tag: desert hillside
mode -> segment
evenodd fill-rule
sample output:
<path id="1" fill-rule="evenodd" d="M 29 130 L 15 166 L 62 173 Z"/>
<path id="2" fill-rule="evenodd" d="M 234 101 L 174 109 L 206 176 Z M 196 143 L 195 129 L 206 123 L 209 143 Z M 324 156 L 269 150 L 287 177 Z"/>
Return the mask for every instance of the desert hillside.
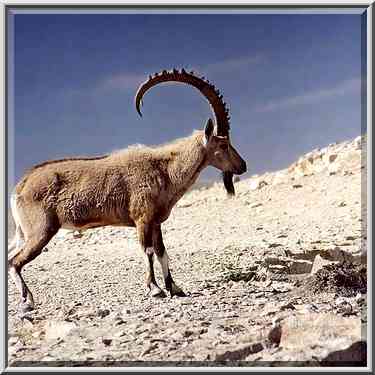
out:
<path id="1" fill-rule="evenodd" d="M 283 170 L 241 180 L 235 184 L 236 196 L 228 199 L 221 183 L 190 191 L 180 200 L 163 226 L 164 241 L 170 258 L 172 273 L 176 282 L 189 296 L 157 299 L 147 296 L 144 281 L 144 265 L 137 246 L 135 229 L 107 227 L 84 232 L 81 237 L 72 232 L 60 231 L 40 256 L 25 268 L 23 274 L 33 293 L 37 306 L 36 311 L 22 320 L 17 317 L 18 292 L 10 279 L 9 284 L 9 362 L 14 366 L 37 364 L 44 365 L 127 366 L 131 365 L 256 366 L 306 365 L 310 366 L 363 365 L 366 357 L 367 302 L 366 233 L 366 198 L 365 139 L 359 137 L 353 140 L 314 150 Z M 155 263 L 159 285 L 164 286 L 159 265 Z"/>

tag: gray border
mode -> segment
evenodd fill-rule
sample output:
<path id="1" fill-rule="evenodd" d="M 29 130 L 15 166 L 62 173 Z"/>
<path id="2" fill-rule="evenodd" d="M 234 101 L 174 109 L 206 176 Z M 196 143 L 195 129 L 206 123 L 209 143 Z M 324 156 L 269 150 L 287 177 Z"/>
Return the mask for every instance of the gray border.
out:
<path id="1" fill-rule="evenodd" d="M 248 5 L 203 5 L 162 5 L 148 4 L 136 5 L 132 4 L 118 5 L 89 5 L 85 4 L 53 5 L 47 4 L 39 5 L 21 4 L 11 5 L 2 5 L 3 17 L 5 30 L 3 43 L 4 47 L 3 51 L 5 59 L 3 74 L 5 88 L 4 93 L 9 94 L 10 83 L 8 77 L 10 70 L 7 41 L 9 24 L 7 15 L 14 9 L 15 14 L 27 9 L 39 13 L 48 7 L 47 13 L 52 10 L 59 10 L 63 12 L 69 8 L 79 11 L 91 11 L 95 10 L 106 14 L 105 8 L 111 11 L 129 10 L 134 13 L 140 10 L 150 13 L 176 13 L 188 13 L 192 11 L 199 13 L 209 13 L 213 11 L 223 13 L 230 13 L 234 12 L 243 13 L 260 12 L 265 9 L 269 12 L 278 13 L 299 12 L 319 12 L 324 13 L 324 9 L 328 9 L 328 12 L 337 9 L 335 13 L 355 11 L 362 12 L 367 19 L 367 42 L 367 66 L 363 64 L 363 70 L 367 70 L 367 98 L 362 101 L 363 106 L 362 119 L 362 130 L 366 129 L 366 123 L 371 124 L 372 116 L 372 31 L 372 17 L 374 10 L 372 6 L 366 3 L 340 5 L 336 4 L 314 5 L 282 5 L 278 4 Z M 5 183 L 4 196 L 4 213 L 2 230 L 4 230 L 4 251 L 7 244 L 7 210 L 9 174 L 8 147 L 8 137 L 11 133 L 8 128 L 9 121 L 13 118 L 8 112 L 10 104 L 7 95 L 4 95 L 4 121 L 5 125 L 2 131 L 4 156 L 3 165 L 3 175 Z M 1 369 L 7 372 L 34 371 L 65 371 L 73 370 L 103 371 L 104 367 L 98 368 L 93 367 L 83 368 L 61 368 L 51 367 L 43 368 L 39 367 L 29 368 L 5 368 L 8 364 L 7 355 L 7 337 L 2 335 L 5 351 L 5 358 L 1 352 L 0 363 Z M 372 214 L 370 210 L 371 202 L 372 172 L 371 168 L 366 170 L 370 178 L 367 183 L 367 204 L 367 209 L 364 215 L 369 225 L 367 227 L 368 248 L 372 249 L 372 237 L 371 230 Z M 369 344 L 367 368 L 357 368 L 362 372 L 372 368 L 372 359 L 370 355 L 372 347 L 372 334 L 366 336 Z M 372 160 L 372 128 L 368 125 L 367 160 Z M 5 306 L 7 306 L 7 264 L 5 260 L 4 265 L 5 280 L 0 292 L 4 294 Z M 318 368 L 274 368 L 273 370 L 281 371 L 322 370 Z M 372 303 L 372 275 L 368 272 L 368 292 L 368 302 Z M 174 371 L 174 369 L 141 367 L 137 369 L 129 367 L 129 371 L 144 370 Z M 354 368 L 336 367 L 338 368 L 321 368 L 324 370 L 352 372 Z M 7 333 L 7 312 L 1 322 L 1 328 Z M 213 367 L 210 371 L 226 371 L 236 369 L 229 367 L 217 368 Z M 235 370 L 247 371 L 254 369 L 263 372 L 261 368 L 244 368 Z M 185 371 L 202 370 L 207 366 L 189 369 Z M 372 317 L 369 313 L 369 328 L 372 328 Z M 125 368 L 111 368 L 112 371 L 123 371 Z M 368 254 L 372 262 L 371 250 Z M 184 370 L 179 368 L 180 372 Z"/>
<path id="2" fill-rule="evenodd" d="M 215 8 L 210 9 L 206 7 L 186 8 L 188 7 L 174 8 L 169 9 L 165 8 L 145 7 L 136 6 L 125 9 L 112 7 L 111 9 L 101 9 L 99 8 L 87 10 L 81 8 L 73 9 L 59 8 L 59 14 L 113 14 L 197 14 L 279 14 L 362 14 L 367 9 L 364 7 L 344 7 L 339 9 L 327 8 L 327 10 L 322 10 L 321 8 L 305 7 L 297 8 L 269 9 L 253 8 L 251 9 L 235 7 L 231 8 Z M 32 9 L 27 11 L 25 8 L 13 8 L 12 10 L 14 14 L 56 14 L 56 10 L 43 8 L 39 10 Z"/>
<path id="3" fill-rule="evenodd" d="M 2 108 L 2 112 L 4 116 L 4 126 L 2 129 L 1 136 L 5 138 L 2 139 L 3 151 L 2 170 L 1 174 L 5 183 L 1 188 L 4 199 L 2 202 L 2 221 L 5 225 L 1 227 L 2 238 L 4 238 L 4 254 L 7 254 L 6 248 L 7 244 L 7 232 L 6 228 L 8 227 L 7 218 L 7 175 L 8 177 L 7 168 L 7 123 L 7 97 L 8 87 L 6 78 L 7 76 L 7 54 L 6 48 L 7 44 L 6 37 L 7 37 L 5 32 L 2 41 L 2 52 L 4 57 L 2 69 L 2 77 L 4 85 L 4 103 Z M 7 336 L 8 328 L 7 309 L 3 317 L 3 309 L 1 309 L 1 330 L 5 334 L 1 336 L 1 342 L 4 349 L 1 352 L 1 368 L 3 369 L 8 363 L 8 351 Z M 4 281 L 1 287 L 1 300 L 5 302 L 5 309 L 8 305 L 7 270 L 7 263 L 2 256 L 1 259 L 1 265 L 4 272 Z M 1 12 L 2 20 L 4 23 L 4 27 L 6 32 L 7 24 L 5 7 L 2 7 Z"/>
<path id="4" fill-rule="evenodd" d="M 366 217 L 367 226 L 366 230 L 367 236 L 367 253 L 368 257 L 367 262 L 371 267 L 371 271 L 374 269 L 374 258 L 372 254 L 372 169 L 372 145 L 373 141 L 372 136 L 372 124 L 373 84 L 373 76 L 372 74 L 374 50 L 372 46 L 374 33 L 373 22 L 375 11 L 374 7 L 372 4 L 367 11 L 367 37 L 366 60 L 366 100 L 366 116 L 363 120 L 367 125 L 367 149 L 365 161 L 366 164 L 367 180 L 366 202 L 365 207 L 367 208 Z M 368 364 L 369 368 L 373 369 L 373 362 L 372 357 L 369 353 L 372 353 L 373 341 L 373 324 L 372 309 L 373 295 L 374 291 L 372 281 L 373 277 L 372 272 L 369 272 L 367 274 L 368 279 L 367 308 L 368 323 L 367 332 L 368 352 Z"/>

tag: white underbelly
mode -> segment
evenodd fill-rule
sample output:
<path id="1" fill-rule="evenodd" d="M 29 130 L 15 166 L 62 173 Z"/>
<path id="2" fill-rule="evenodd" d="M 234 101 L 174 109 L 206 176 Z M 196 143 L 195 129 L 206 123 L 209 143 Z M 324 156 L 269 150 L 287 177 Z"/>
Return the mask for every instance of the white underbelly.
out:
<path id="1" fill-rule="evenodd" d="M 84 231 L 91 228 L 95 228 L 107 225 L 107 224 L 100 223 L 98 222 L 99 223 L 92 222 L 94 223 L 89 223 L 83 226 L 75 226 L 74 224 L 70 223 L 64 223 L 61 228 L 65 230 L 75 230 Z"/>

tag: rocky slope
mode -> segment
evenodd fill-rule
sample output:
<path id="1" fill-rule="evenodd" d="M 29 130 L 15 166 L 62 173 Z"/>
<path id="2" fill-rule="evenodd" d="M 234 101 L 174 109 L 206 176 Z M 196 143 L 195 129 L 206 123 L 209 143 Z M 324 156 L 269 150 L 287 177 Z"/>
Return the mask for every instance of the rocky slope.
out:
<path id="1" fill-rule="evenodd" d="M 209 188 L 191 191 L 180 200 L 163 228 L 164 239 L 171 261 L 172 275 L 189 296 L 184 298 L 152 299 L 145 294 L 143 261 L 138 254 L 135 229 L 109 227 L 87 231 L 77 238 L 76 233 L 60 231 L 40 256 L 24 269 L 24 276 L 34 293 L 37 304 L 36 312 L 20 320 L 17 315 L 18 292 L 9 280 L 9 361 L 11 366 L 40 365 L 83 366 L 307 366 L 365 365 L 366 353 L 367 302 L 366 295 L 366 194 L 365 145 L 365 141 L 359 137 L 352 141 L 328 146 L 305 155 L 287 169 L 245 179 L 236 183 L 236 198 L 227 198 L 221 183 Z M 156 265 L 159 285 L 163 285 L 160 267 Z"/>

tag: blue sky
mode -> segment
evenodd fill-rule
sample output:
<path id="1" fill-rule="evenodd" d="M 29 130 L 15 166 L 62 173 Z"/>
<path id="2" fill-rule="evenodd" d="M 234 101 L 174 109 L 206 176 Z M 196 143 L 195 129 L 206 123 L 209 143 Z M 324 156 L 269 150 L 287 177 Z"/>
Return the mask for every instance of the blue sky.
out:
<path id="1" fill-rule="evenodd" d="M 231 115 L 232 141 L 248 163 L 248 175 L 286 167 L 303 153 L 332 142 L 344 140 L 358 136 L 361 130 L 361 18 L 359 14 L 263 15 L 257 14 L 209 15 L 63 14 L 59 15 L 17 14 L 14 20 L 14 33 L 9 35 L 14 39 L 14 100 L 15 176 L 18 180 L 27 168 L 42 160 L 79 155 L 99 155 L 136 143 L 157 144 L 190 134 L 193 130 L 202 128 L 211 113 L 207 102 L 195 89 L 181 85 L 161 85 L 148 92 L 144 98 L 143 119 L 138 116 L 134 107 L 134 95 L 138 86 L 151 73 L 174 67 L 192 69 L 202 74 L 219 87 L 229 105 Z M 218 178 L 218 172 L 211 167 L 202 178 Z"/>

